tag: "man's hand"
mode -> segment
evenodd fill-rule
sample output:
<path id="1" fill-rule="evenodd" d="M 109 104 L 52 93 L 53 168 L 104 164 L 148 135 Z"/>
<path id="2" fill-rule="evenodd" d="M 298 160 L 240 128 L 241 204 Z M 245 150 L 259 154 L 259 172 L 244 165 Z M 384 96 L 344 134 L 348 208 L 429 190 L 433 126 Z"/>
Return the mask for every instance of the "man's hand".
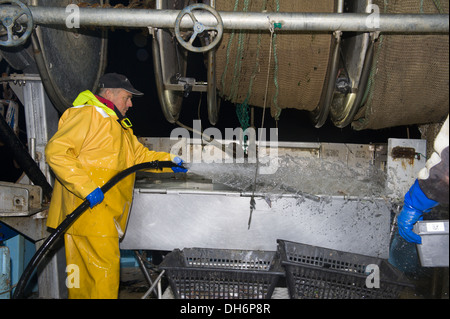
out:
<path id="1" fill-rule="evenodd" d="M 98 187 L 85 198 L 90 202 L 90 207 L 91 209 L 98 204 L 103 201 L 104 197 L 104 195 L 100 187 Z"/>
<path id="2" fill-rule="evenodd" d="M 184 162 L 183 161 L 180 157 L 175 157 L 172 161 L 180 167 L 172 167 L 173 172 L 178 173 L 183 172 L 181 173 L 186 173 L 188 170 L 182 167 L 181 167 Z"/>

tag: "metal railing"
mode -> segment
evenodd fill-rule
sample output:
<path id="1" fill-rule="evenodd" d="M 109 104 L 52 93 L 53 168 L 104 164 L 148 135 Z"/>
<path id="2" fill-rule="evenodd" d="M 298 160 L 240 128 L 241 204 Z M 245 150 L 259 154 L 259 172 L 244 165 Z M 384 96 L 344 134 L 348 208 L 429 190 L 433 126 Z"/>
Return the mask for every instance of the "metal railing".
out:
<path id="1" fill-rule="evenodd" d="M 269 30 L 269 24 L 276 23 L 279 27 L 277 31 L 304 31 L 321 32 L 344 31 L 367 32 L 424 33 L 449 33 L 449 14 L 379 14 L 373 13 L 369 14 L 351 13 L 298 13 L 276 12 L 228 12 L 220 11 L 219 13 L 223 21 L 223 26 L 225 30 L 241 29 L 246 30 Z M 95 8 L 87 7 L 78 9 L 80 26 L 139 27 L 173 28 L 180 10 L 161 10 L 117 8 Z M 70 13 L 63 7 L 37 7 L 29 6 L 34 22 L 43 25 L 65 25 Z M 213 25 L 217 23 L 213 16 L 204 11 L 196 14 L 197 19 L 206 25 Z M 181 21 L 180 27 L 185 28 L 193 28 L 192 19 L 186 18 Z M 5 15 L 0 9 L 0 16 Z"/>

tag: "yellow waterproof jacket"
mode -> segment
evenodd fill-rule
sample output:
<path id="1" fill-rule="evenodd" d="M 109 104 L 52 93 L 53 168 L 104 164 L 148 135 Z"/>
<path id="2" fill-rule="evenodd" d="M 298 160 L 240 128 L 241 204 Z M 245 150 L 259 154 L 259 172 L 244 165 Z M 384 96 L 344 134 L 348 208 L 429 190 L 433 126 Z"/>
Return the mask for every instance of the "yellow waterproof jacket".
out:
<path id="1" fill-rule="evenodd" d="M 85 197 L 97 188 L 102 186 L 117 173 L 136 164 L 158 160 L 167 161 L 174 159 L 169 153 L 151 151 L 138 141 L 131 128 L 125 129 L 119 124 L 116 113 L 103 104 L 89 91 L 83 91 L 74 102 L 74 107 L 67 109 L 61 117 L 59 123 L 58 130 L 48 143 L 45 150 L 46 159 L 56 177 L 54 188 L 47 221 L 47 227 L 55 228 L 84 201 Z M 83 236 L 112 237 L 122 236 L 125 230 L 132 199 L 135 175 L 132 174 L 118 183 L 106 193 L 103 201 L 92 209 L 87 209 L 67 231 L 68 234 Z"/>

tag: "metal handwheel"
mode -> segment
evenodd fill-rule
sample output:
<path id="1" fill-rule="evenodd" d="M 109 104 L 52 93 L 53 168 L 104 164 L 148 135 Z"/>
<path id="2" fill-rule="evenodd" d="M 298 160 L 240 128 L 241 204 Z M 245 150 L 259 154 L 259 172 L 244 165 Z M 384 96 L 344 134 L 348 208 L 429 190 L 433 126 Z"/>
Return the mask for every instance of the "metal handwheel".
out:
<path id="1" fill-rule="evenodd" d="M 7 32 L 7 40 L 0 40 L 0 46 L 10 47 L 19 45 L 25 42 L 31 34 L 33 30 L 33 20 L 31 12 L 27 6 L 18 0 L 0 0 L 0 4 L 10 3 L 15 8 L 8 8 L 8 10 L 5 10 L 7 14 L 11 15 L 0 19 L 0 23 L 3 25 Z M 21 36 L 17 36 L 16 31 L 14 29 L 16 22 L 22 15 L 26 15 L 27 19 L 27 23 L 26 30 Z"/>
<path id="2" fill-rule="evenodd" d="M 223 33 L 223 23 L 221 18 L 217 11 L 211 7 L 205 4 L 195 4 L 188 6 L 182 10 L 179 14 L 176 19 L 175 26 L 175 34 L 178 41 L 184 48 L 190 51 L 195 52 L 205 52 L 210 50 L 216 46 L 220 41 L 222 37 Z M 193 33 L 188 41 L 185 41 L 181 35 L 180 28 L 180 24 L 182 19 L 185 15 L 189 15 L 194 23 L 193 29 Z M 217 25 L 213 26 L 206 26 L 202 23 L 197 20 L 193 12 L 195 10 L 205 10 L 209 12 L 214 16 L 217 21 Z M 199 47 L 195 47 L 193 43 L 197 36 L 205 31 L 214 31 L 217 33 L 214 39 L 208 45 Z"/>

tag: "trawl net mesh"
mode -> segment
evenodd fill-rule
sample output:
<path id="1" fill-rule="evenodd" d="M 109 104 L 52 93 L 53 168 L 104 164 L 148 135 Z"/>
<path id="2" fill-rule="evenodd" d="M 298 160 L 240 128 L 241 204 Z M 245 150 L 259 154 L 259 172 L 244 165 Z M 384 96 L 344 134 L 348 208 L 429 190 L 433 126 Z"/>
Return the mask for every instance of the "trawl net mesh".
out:
<path id="1" fill-rule="evenodd" d="M 277 117 L 282 109 L 289 108 L 312 111 L 316 109 L 319 105 L 327 76 L 333 35 L 325 33 L 297 33 L 279 32 L 275 28 L 269 77 L 268 98 L 266 106 L 271 108 L 272 117 Z M 243 31 L 237 30 L 225 32 L 216 54 L 217 87 L 221 96 L 233 103 L 244 103 L 255 106 L 264 106 L 264 102 L 269 56 L 270 36 L 268 19 L 267 31 Z M 321 1 L 309 0 L 295 1 L 277 0 L 229 1 L 221 0 L 216 3 L 217 11 L 281 12 L 335 12 L 335 1 L 331 0 Z"/>
<path id="2" fill-rule="evenodd" d="M 435 34 L 412 35 L 404 34 L 381 34 L 375 45 L 374 61 L 368 84 L 365 103 L 356 116 L 352 125 L 356 130 L 369 129 L 378 129 L 403 125 L 433 123 L 442 121 L 448 113 L 449 103 L 449 39 L 448 34 L 441 35 Z M 428 14 L 449 13 L 449 1 L 431 0 L 392 0 L 388 1 L 377 0 L 373 2 L 378 5 L 381 13 L 423 13 Z"/>

